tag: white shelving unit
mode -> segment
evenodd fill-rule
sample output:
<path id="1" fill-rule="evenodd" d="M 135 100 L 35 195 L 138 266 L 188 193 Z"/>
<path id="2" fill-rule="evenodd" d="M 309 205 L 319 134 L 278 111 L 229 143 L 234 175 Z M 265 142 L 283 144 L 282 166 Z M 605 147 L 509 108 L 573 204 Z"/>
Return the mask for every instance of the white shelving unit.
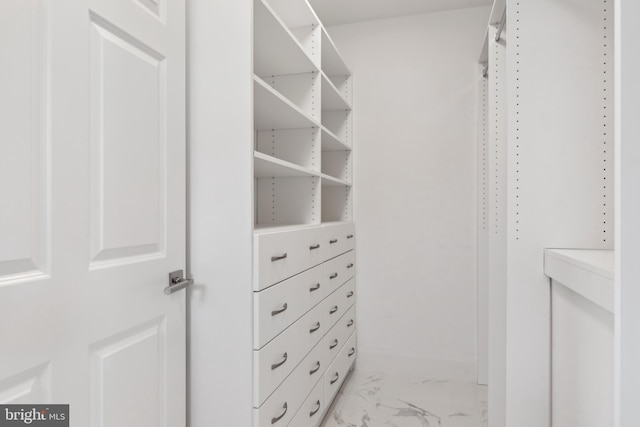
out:
<path id="1" fill-rule="evenodd" d="M 487 81 L 481 81 L 485 127 L 479 139 L 479 166 L 487 166 L 481 172 L 478 200 L 486 204 L 479 206 L 479 225 L 486 225 L 485 235 L 479 234 L 482 281 L 488 288 L 488 339 L 490 420 L 493 426 L 547 427 L 556 409 L 551 404 L 551 295 L 548 277 L 544 275 L 542 259 L 545 248 L 551 247 L 602 250 L 613 249 L 614 219 L 613 93 L 614 21 L 612 0 L 587 0 L 578 2 L 549 0 L 524 1 L 495 0 L 482 51 L 480 62 L 488 65 Z M 571 55 L 567 54 L 566 46 L 571 46 Z"/>
<path id="2" fill-rule="evenodd" d="M 352 162 L 351 79 L 349 71 L 330 38 L 306 0 L 289 1 L 279 0 L 254 0 L 254 131 L 255 227 L 301 225 L 319 225 L 328 221 L 352 221 Z"/>
<path id="3" fill-rule="evenodd" d="M 191 49 L 190 143 L 190 275 L 197 279 L 191 295 L 190 314 L 194 353 L 190 354 L 192 402 L 190 414 L 193 425 L 211 424 L 211 404 L 225 409 L 214 416 L 217 425 L 318 427 L 356 358 L 356 232 L 352 212 L 352 185 L 351 74 L 307 0 L 253 0 L 249 2 L 194 0 L 188 10 Z"/>

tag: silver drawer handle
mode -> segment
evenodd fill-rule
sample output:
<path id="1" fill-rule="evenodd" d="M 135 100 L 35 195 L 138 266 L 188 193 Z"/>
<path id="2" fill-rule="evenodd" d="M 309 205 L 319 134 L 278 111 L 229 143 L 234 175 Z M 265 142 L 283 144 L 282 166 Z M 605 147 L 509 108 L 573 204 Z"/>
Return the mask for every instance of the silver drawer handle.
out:
<path id="1" fill-rule="evenodd" d="M 317 290 L 321 287 L 320 283 L 317 283 L 317 284 L 310 288 L 310 292 L 313 292 Z"/>
<path id="2" fill-rule="evenodd" d="M 284 417 L 286 415 L 288 408 L 287 402 L 285 402 L 283 406 L 284 411 L 278 416 L 271 419 L 271 424 L 274 424 Z"/>
<path id="3" fill-rule="evenodd" d="M 311 417 L 313 416 L 320 410 L 321 406 L 320 402 L 318 399 L 316 403 L 317 407 L 315 410 L 314 410 L 310 412 L 309 416 Z"/>
<path id="4" fill-rule="evenodd" d="M 353 346 L 348 354 L 348 357 L 350 357 L 354 355 L 355 353 L 355 349 Z"/>
<path id="5" fill-rule="evenodd" d="M 338 242 L 338 239 L 333 239 L 329 241 L 330 244 L 334 244 Z"/>
<path id="6" fill-rule="evenodd" d="M 271 257 L 271 261 L 273 262 L 287 258 L 287 253 L 282 254 L 284 255 L 279 256 L 275 256 Z"/>
<path id="7" fill-rule="evenodd" d="M 330 381 L 330 383 L 331 385 L 338 381 L 339 377 L 339 373 L 336 372 L 335 374 L 335 378 Z"/>
<path id="8" fill-rule="evenodd" d="M 321 322 L 317 322 L 315 326 L 312 328 L 311 328 L 309 332 L 312 333 L 313 333 L 320 329 L 321 324 L 319 323 Z"/>
<path id="9" fill-rule="evenodd" d="M 349 236 L 348 234 L 346 238 L 349 239 L 353 238 L 354 237 L 353 234 L 350 234 Z"/>
<path id="10" fill-rule="evenodd" d="M 347 298 L 349 298 L 353 296 L 355 294 L 353 293 L 355 292 L 351 291 L 347 294 Z"/>
<path id="11" fill-rule="evenodd" d="M 316 364 L 315 368 L 310 371 L 309 374 L 312 375 L 317 372 L 320 368 L 321 365 L 319 361 L 317 361 Z"/>
<path id="12" fill-rule="evenodd" d="M 353 326 L 354 322 L 354 320 L 352 319 L 347 323 L 347 327 L 349 327 Z"/>
<path id="13" fill-rule="evenodd" d="M 271 365 L 271 370 L 274 370 L 281 366 L 287 361 L 288 355 L 286 352 L 283 355 L 283 360 L 280 362 Z"/>
<path id="14" fill-rule="evenodd" d="M 337 305 L 333 307 L 329 312 L 329 314 L 333 314 L 338 311 L 338 307 Z"/>
<path id="15" fill-rule="evenodd" d="M 310 245 L 309 250 L 314 250 L 320 248 L 320 244 L 316 244 L 311 246 Z"/>
<path id="16" fill-rule="evenodd" d="M 336 347 L 337 347 L 338 343 L 338 339 L 334 339 L 333 343 L 331 344 L 329 348 L 332 349 Z"/>
<path id="17" fill-rule="evenodd" d="M 347 265 L 347 269 L 349 269 L 353 267 L 354 265 L 355 264 L 351 263 Z"/>
<path id="18" fill-rule="evenodd" d="M 338 277 L 338 273 L 336 273 L 338 272 L 334 273 L 330 275 L 330 279 L 334 279 Z"/>
<path id="19" fill-rule="evenodd" d="M 281 309 L 275 310 L 271 312 L 271 315 L 274 316 L 283 312 L 287 310 L 288 306 L 287 302 L 286 304 L 285 302 L 283 306 Z"/>

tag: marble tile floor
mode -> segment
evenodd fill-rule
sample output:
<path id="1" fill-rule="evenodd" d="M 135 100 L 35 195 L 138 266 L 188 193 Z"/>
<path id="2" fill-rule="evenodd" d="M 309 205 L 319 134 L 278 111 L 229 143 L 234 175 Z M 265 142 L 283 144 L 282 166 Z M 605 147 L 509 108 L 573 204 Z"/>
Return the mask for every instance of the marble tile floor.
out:
<path id="1" fill-rule="evenodd" d="M 450 381 L 406 376 L 387 375 L 380 372 L 366 372 L 354 370 L 335 399 L 324 420 L 321 427 L 487 427 L 487 388 L 474 383 Z"/>

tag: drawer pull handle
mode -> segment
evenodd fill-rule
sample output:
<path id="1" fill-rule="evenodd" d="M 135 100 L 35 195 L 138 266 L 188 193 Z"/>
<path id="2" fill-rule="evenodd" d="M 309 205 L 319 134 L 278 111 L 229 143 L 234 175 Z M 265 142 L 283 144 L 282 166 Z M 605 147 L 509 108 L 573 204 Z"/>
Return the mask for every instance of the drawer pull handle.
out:
<path id="1" fill-rule="evenodd" d="M 332 344 L 331 344 L 329 348 L 332 349 L 333 349 L 338 346 L 338 340 L 336 339 L 335 338 Z"/>
<path id="2" fill-rule="evenodd" d="M 347 323 L 347 327 L 349 327 L 353 326 L 354 322 L 354 320 L 352 319 Z"/>
<path id="3" fill-rule="evenodd" d="M 338 311 L 338 307 L 337 305 L 333 307 L 329 312 L 329 314 L 333 314 Z"/>
<path id="4" fill-rule="evenodd" d="M 287 310 L 288 306 L 287 302 L 286 304 L 285 302 L 281 309 L 271 311 L 271 315 L 274 316 L 283 312 Z"/>
<path id="5" fill-rule="evenodd" d="M 355 353 L 355 349 L 353 346 L 348 354 L 348 357 L 350 357 L 354 355 Z"/>
<path id="6" fill-rule="evenodd" d="M 283 360 L 280 362 L 271 365 L 271 370 L 274 370 L 281 366 L 287 361 L 288 355 L 286 352 L 283 355 Z"/>
<path id="7" fill-rule="evenodd" d="M 353 267 L 354 265 L 355 264 L 351 263 L 347 265 L 347 269 L 349 269 Z"/>
<path id="8" fill-rule="evenodd" d="M 349 298 L 353 296 L 355 294 L 353 293 L 355 292 L 351 291 L 347 294 L 347 298 Z"/>
<path id="9" fill-rule="evenodd" d="M 274 424 L 284 417 L 286 415 L 288 408 L 287 402 L 285 402 L 283 406 L 284 411 L 278 416 L 275 417 L 271 419 L 271 424 Z"/>
<path id="10" fill-rule="evenodd" d="M 338 272 L 334 273 L 330 275 L 330 279 L 334 279 L 338 277 L 338 273 L 336 273 Z"/>
<path id="11" fill-rule="evenodd" d="M 275 256 L 271 257 L 271 261 L 273 262 L 287 258 L 287 253 L 282 254 L 284 255 L 279 256 Z"/>
<path id="12" fill-rule="evenodd" d="M 320 248 L 320 244 L 316 244 L 311 246 L 310 245 L 309 250 L 314 250 Z"/>
<path id="13" fill-rule="evenodd" d="M 334 244 L 338 242 L 338 239 L 333 239 L 329 241 L 330 244 Z"/>
<path id="14" fill-rule="evenodd" d="M 313 333 L 320 329 L 321 324 L 319 323 L 321 322 L 317 322 L 315 326 L 311 329 L 309 330 L 311 331 L 308 332 Z"/>
<path id="15" fill-rule="evenodd" d="M 353 238 L 355 236 L 352 234 L 349 235 L 348 234 L 346 238 L 349 239 Z"/>
<path id="16" fill-rule="evenodd" d="M 309 373 L 311 376 L 319 370 L 321 365 L 319 361 L 318 362 L 317 360 L 316 365 Z"/>
<path id="17" fill-rule="evenodd" d="M 320 283 L 317 283 L 317 284 L 310 288 L 310 292 L 313 292 L 317 290 L 321 287 Z"/>
<path id="18" fill-rule="evenodd" d="M 330 381 L 330 383 L 331 385 L 338 381 L 339 377 L 339 373 L 337 371 L 335 374 L 335 378 Z"/>
<path id="19" fill-rule="evenodd" d="M 309 416 L 312 417 L 320 410 L 321 406 L 320 402 L 321 401 L 317 400 L 316 405 L 317 406 L 316 409 L 310 412 Z"/>

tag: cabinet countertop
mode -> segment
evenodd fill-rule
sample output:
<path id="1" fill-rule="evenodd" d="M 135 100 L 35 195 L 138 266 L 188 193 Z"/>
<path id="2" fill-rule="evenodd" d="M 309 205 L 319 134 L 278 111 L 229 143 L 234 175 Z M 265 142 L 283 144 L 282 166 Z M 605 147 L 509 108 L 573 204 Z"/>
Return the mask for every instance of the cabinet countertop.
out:
<path id="1" fill-rule="evenodd" d="M 545 249 L 544 254 L 544 273 L 553 280 L 563 285 L 612 313 L 614 309 L 614 250 L 574 249 Z"/>

